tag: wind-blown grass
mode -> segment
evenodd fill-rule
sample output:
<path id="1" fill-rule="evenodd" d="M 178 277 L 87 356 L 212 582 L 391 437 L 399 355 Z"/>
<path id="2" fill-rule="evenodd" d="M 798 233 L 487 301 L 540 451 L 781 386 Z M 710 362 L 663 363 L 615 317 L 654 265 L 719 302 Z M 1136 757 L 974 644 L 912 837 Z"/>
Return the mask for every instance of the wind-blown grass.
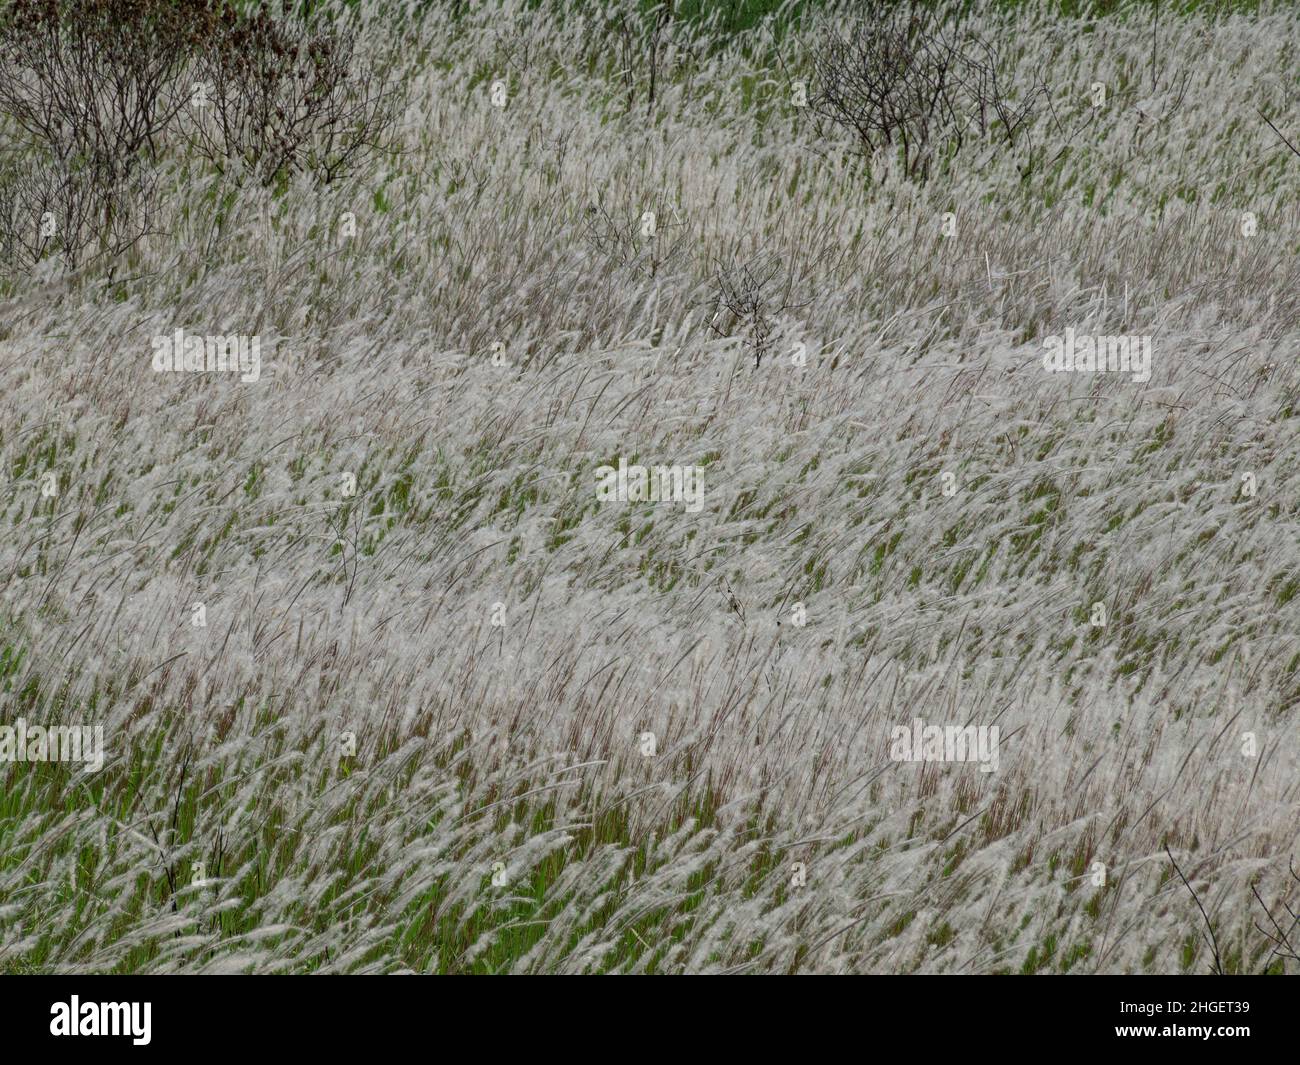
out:
<path id="1" fill-rule="evenodd" d="M 1025 150 L 1041 153 L 1029 180 L 996 144 L 967 144 L 920 187 L 902 180 L 897 159 L 860 159 L 850 138 L 814 137 L 789 92 L 814 29 L 782 41 L 783 67 L 759 29 L 702 47 L 689 23 L 671 28 L 652 106 L 644 67 L 628 87 L 604 38 L 580 20 L 512 5 L 367 23 L 364 47 L 405 86 L 401 149 L 333 187 L 234 188 L 174 151 L 160 214 L 168 224 L 115 266 L 8 279 L 0 325 L 0 519 L 0 721 L 102 724 L 109 754 L 99 774 L 68 764 L 0 763 L 0 967 L 39 972 L 1134 972 L 1205 971 L 1199 911 L 1164 854 L 1167 845 L 1208 910 L 1229 971 L 1280 971 L 1251 893 L 1286 899 L 1300 818 L 1299 165 L 1255 110 L 1294 130 L 1295 13 L 1164 19 L 1153 66 L 1150 27 L 1105 17 L 1080 25 L 1032 7 L 981 24 L 1013 43 L 1016 85 L 1051 87 Z M 754 367 L 739 323 L 709 328 L 717 265 L 763 254 L 783 262 L 793 290 L 775 356 Z M 176 330 L 262 336 L 262 380 L 152 372 L 150 338 Z M 1065 330 L 1153 336 L 1153 378 L 1043 372 L 1042 338 Z M 913 719 L 1001 727 L 1000 769 L 890 761 L 890 730 Z M 705 508 L 596 502 L 596 468 L 616 460 L 703 465 Z M 595 203 L 628 228 L 623 247 L 591 236 Z M 492 81 L 509 84 L 507 106 L 491 106 Z M 1109 86 L 1106 108 L 1088 105 L 1095 81 Z"/>

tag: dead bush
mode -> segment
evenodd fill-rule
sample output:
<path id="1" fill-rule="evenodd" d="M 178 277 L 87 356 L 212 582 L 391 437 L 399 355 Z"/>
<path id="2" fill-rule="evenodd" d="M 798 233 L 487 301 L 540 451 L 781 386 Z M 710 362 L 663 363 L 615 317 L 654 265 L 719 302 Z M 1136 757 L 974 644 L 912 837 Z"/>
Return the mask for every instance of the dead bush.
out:
<path id="1" fill-rule="evenodd" d="M 72 269 L 98 255 L 119 256 L 148 231 L 153 168 L 163 149 L 164 135 L 186 100 L 185 77 L 191 56 L 212 26 L 213 6 L 203 2 L 181 4 L 155 0 L 16 0 L 0 11 L 0 115 L 30 142 L 6 148 L 4 173 L 0 173 L 0 235 L 5 263 L 11 268 L 29 268 L 46 256 L 58 252 Z"/>
<path id="2" fill-rule="evenodd" d="M 956 154 L 969 134 L 992 138 L 1014 150 L 1028 129 L 1042 90 L 1038 87 L 1021 102 L 1012 102 L 1002 69 L 1005 59 L 993 45 L 974 33 L 953 29 L 932 12 L 914 8 L 880 9 L 853 25 L 847 33 L 827 26 L 811 61 L 815 87 L 807 103 L 814 117 L 850 130 L 869 154 L 887 149 L 898 152 L 906 176 L 925 181 L 938 154 Z"/>
<path id="3" fill-rule="evenodd" d="M 295 172 L 307 172 L 328 183 L 368 151 L 380 147 L 393 118 L 394 94 L 357 62 L 352 36 L 331 25 L 310 26 L 284 8 L 274 14 L 268 2 L 246 12 L 226 0 L 16 0 L 0 9 L 0 135 L 12 131 L 27 143 L 0 145 L 0 239 L 6 264 L 27 267 L 56 252 L 72 267 L 98 255 L 119 256 L 150 230 L 154 178 L 180 133 L 188 132 L 187 145 L 221 172 L 253 173 L 267 186 Z"/>
<path id="4" fill-rule="evenodd" d="M 71 270 L 99 257 L 116 258 L 140 241 L 150 231 L 154 188 L 152 172 L 141 167 L 125 177 L 107 174 L 86 159 L 60 159 L 41 152 L 24 157 L 20 165 L 11 161 L 0 170 L 0 259 L 10 272 L 31 269 L 42 259 L 58 253 Z"/>
<path id="5" fill-rule="evenodd" d="M 223 2 L 207 49 L 197 58 L 195 95 L 187 123 L 194 149 L 224 173 L 233 168 L 252 174 L 266 186 L 293 173 L 306 172 L 328 183 L 367 153 L 383 149 L 395 115 L 396 92 L 386 87 L 377 73 L 356 61 L 354 35 L 344 28 L 310 26 L 284 13 L 276 15 L 265 1 L 257 10 L 241 13 Z"/>
<path id="6" fill-rule="evenodd" d="M 776 341 L 782 316 L 805 305 L 795 301 L 793 294 L 795 283 L 793 268 L 775 254 L 760 253 L 745 261 L 716 261 L 715 290 L 709 327 L 720 338 L 741 334 L 747 351 L 754 356 L 757 369 Z"/>
<path id="7" fill-rule="evenodd" d="M 14 0 L 0 16 L 0 111 L 54 158 L 66 162 L 70 171 L 90 172 L 111 180 L 128 175 L 142 157 L 158 155 L 162 134 L 188 98 L 182 82 L 192 53 L 200 44 L 211 21 L 212 9 L 204 2 L 180 4 L 154 0 Z"/>
<path id="8" fill-rule="evenodd" d="M 669 220 L 676 212 L 662 209 L 639 212 L 608 206 L 604 193 L 598 193 L 593 202 L 588 205 L 582 219 L 582 232 L 587 244 L 612 269 L 627 269 L 653 279 L 677 260 L 687 247 L 684 222 Z"/>

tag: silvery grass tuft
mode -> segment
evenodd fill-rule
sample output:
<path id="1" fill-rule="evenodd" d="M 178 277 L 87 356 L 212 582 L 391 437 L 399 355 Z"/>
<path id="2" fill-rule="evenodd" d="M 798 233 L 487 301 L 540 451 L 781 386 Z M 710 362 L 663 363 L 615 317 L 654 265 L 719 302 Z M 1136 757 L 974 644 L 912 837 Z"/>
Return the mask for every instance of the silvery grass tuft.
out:
<path id="1" fill-rule="evenodd" d="M 152 177 L 148 232 L 75 259 L 55 239 L 3 260 L 0 319 L 0 726 L 103 729 L 102 769 L 61 758 L 0 760 L 0 968 L 8 972 L 1274 972 L 1296 968 L 1275 923 L 1296 907 L 1300 687 L 1299 162 L 1275 130 L 1296 140 L 1294 10 L 1168 16 L 1153 27 L 1119 13 L 1078 21 L 1041 4 L 936 16 L 939 41 L 990 41 L 1013 138 L 961 93 L 934 115 L 922 157 L 817 116 L 819 41 L 853 41 L 853 4 L 728 34 L 715 22 L 659 17 L 612 35 L 597 11 L 506 3 L 314 5 L 393 111 L 389 133 L 335 174 L 192 149 L 193 92 L 138 165 Z M 1149 338 L 1150 376 L 1044 367 L 1045 338 Z M 699 508 L 674 492 L 599 499 L 600 469 L 698 470 Z M 156 371 L 154 338 L 198 338 L 191 366 Z M 6 151 L 47 153 L 11 115 L 0 123 Z M 229 338 L 260 354 L 255 381 L 231 371 Z M 21 227 L 40 223 L 32 196 L 9 197 Z"/>

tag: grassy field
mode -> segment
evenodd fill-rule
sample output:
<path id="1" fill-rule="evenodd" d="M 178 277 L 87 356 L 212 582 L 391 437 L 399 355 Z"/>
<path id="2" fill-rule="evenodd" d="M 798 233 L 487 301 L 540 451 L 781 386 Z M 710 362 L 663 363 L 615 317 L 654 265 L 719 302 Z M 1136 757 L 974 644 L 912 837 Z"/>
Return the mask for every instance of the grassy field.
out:
<path id="1" fill-rule="evenodd" d="M 779 35 L 745 8 L 723 34 L 683 3 L 652 46 L 572 10 L 506 4 L 354 6 L 361 53 L 404 94 L 393 146 L 333 183 L 236 184 L 176 144 L 167 149 L 155 233 L 121 257 L 69 269 L 55 256 L 0 282 L 0 721 L 103 727 L 104 766 L 0 760 L 0 972 L 777 972 L 1114 973 L 1296 970 L 1263 932 L 1300 889 L 1300 523 L 1300 164 L 1260 112 L 1297 145 L 1298 14 L 1286 4 L 1071 17 L 1048 3 L 966 16 L 1002 45 L 1014 97 L 1044 95 L 1016 146 L 969 134 L 921 180 L 794 102 L 826 31 L 852 9 L 824 5 Z M 260 337 L 261 375 L 154 373 L 151 339 L 179 330 Z M 1151 338 L 1151 376 L 1045 372 L 1043 338 L 1069 331 Z M 892 730 L 915 721 L 1000 729 L 998 768 L 891 758 Z M 598 468 L 620 462 L 701 467 L 704 506 L 597 499 Z M 734 278 L 773 269 L 750 310 L 718 304 Z"/>

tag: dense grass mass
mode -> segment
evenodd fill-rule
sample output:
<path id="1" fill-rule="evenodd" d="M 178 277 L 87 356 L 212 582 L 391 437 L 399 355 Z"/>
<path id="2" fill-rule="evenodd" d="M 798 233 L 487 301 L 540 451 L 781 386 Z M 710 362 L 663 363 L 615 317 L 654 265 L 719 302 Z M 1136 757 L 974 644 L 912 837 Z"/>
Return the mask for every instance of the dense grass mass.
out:
<path id="1" fill-rule="evenodd" d="M 328 183 L 293 174 L 264 184 L 160 141 L 152 231 L 120 256 L 6 269 L 0 289 L 0 574 L 0 723 L 102 726 L 104 766 L 0 760 L 0 970 L 11 972 L 1205 972 L 1215 963 L 1189 883 L 1208 913 L 1226 972 L 1295 968 L 1258 926 L 1296 906 L 1300 777 L 1300 162 L 1296 96 L 1300 15 L 1285 5 L 1066 15 L 1053 3 L 953 9 L 956 24 L 999 42 L 1010 99 L 1042 95 L 1021 137 L 939 128 L 927 180 L 908 180 L 900 157 L 793 103 L 830 25 L 843 28 L 856 6 L 816 5 L 775 34 L 767 4 L 730 5 L 725 33 L 686 4 L 615 33 L 607 13 L 511 1 L 500 4 L 331 4 L 329 15 L 402 98 L 393 142 Z M 262 375 L 155 373 L 152 342 L 176 331 L 260 336 Z M 1152 377 L 1044 371 L 1044 338 L 1066 332 L 1150 336 Z M 1000 727 L 1000 766 L 892 760 L 891 732 L 914 721 Z M 704 507 L 597 500 L 597 468 L 619 462 L 702 466 Z M 719 293 L 753 263 L 777 266 L 751 307 Z"/>

